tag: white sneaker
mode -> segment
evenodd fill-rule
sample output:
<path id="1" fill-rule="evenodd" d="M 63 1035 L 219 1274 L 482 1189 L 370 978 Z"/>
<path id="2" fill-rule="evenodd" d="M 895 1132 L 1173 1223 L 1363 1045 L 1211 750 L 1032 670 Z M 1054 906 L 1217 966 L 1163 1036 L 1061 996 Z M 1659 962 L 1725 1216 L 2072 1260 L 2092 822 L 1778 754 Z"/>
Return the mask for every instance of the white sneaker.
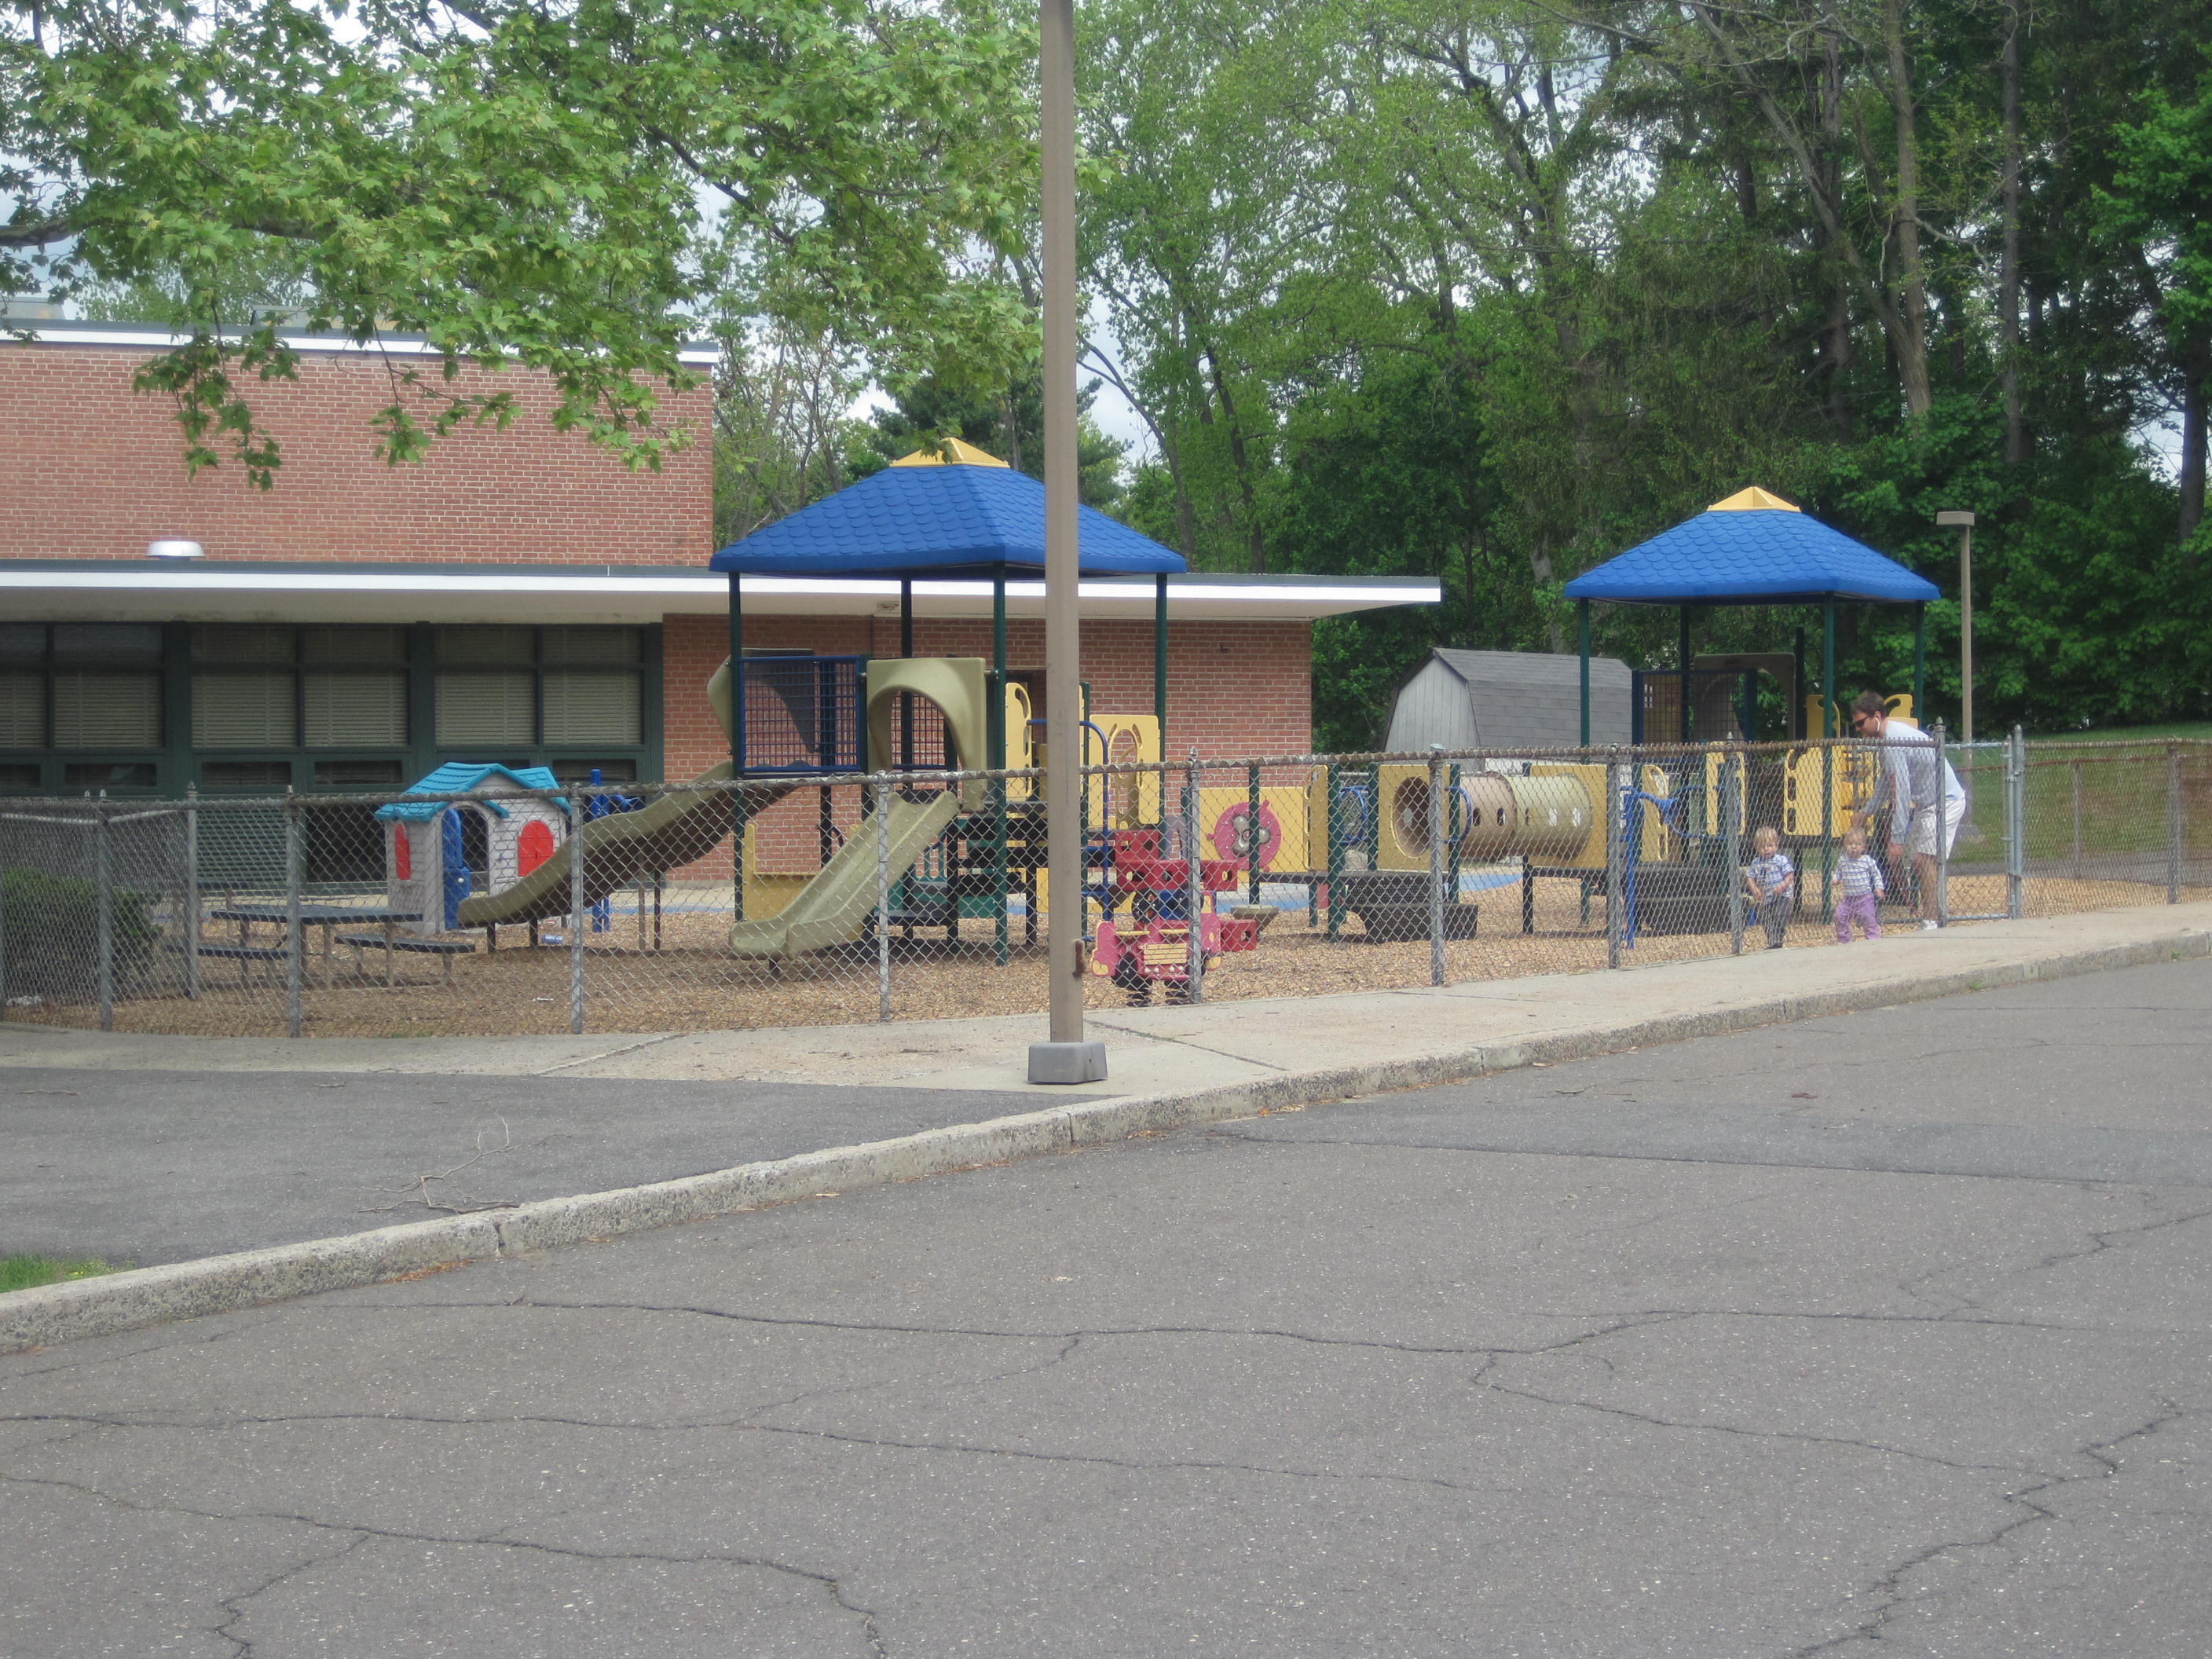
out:
<path id="1" fill-rule="evenodd" d="M 1918 924 L 1919 929 L 1923 931 L 1938 931 L 1939 924 L 1936 921 L 1930 919 L 1922 919 Z"/>

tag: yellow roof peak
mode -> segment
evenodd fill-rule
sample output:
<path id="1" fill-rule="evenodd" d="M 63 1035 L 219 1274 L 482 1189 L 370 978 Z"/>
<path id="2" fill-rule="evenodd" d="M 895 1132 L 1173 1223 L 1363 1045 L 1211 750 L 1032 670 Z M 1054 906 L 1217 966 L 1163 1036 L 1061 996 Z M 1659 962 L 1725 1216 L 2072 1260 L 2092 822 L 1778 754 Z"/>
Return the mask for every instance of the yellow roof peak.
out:
<path id="1" fill-rule="evenodd" d="M 1001 468 L 1007 468 L 1007 463 L 957 438 L 945 439 L 944 454 L 930 449 L 919 449 L 890 463 L 892 467 L 900 467 L 951 465 L 967 465 Z"/>
<path id="2" fill-rule="evenodd" d="M 1770 510 L 1800 512 L 1801 508 L 1760 488 L 1753 485 L 1713 504 L 1706 511 L 1720 512 Z"/>

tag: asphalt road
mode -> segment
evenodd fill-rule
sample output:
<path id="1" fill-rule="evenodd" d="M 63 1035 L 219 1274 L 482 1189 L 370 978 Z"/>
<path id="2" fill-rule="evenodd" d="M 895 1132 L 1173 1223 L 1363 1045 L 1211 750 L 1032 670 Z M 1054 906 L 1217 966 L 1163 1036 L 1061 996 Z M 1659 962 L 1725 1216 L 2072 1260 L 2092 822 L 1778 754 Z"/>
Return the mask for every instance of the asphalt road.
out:
<path id="1" fill-rule="evenodd" d="M 318 1073 L 230 1073 L 7 1067 L 0 1077 L 0 1249 L 144 1266 L 359 1231 L 470 1209 L 625 1187 L 1034 1109 L 1035 1099 L 1011 1091 L 930 1091 L 786 1083 Z"/>
<path id="2" fill-rule="evenodd" d="M 1765 1030 L 1038 1159 L 0 1360 L 0 1654 L 360 1656 L 2200 1656 L 2212 1626 L 2212 1190 L 2204 1078 L 2212 963 L 2191 962 Z"/>

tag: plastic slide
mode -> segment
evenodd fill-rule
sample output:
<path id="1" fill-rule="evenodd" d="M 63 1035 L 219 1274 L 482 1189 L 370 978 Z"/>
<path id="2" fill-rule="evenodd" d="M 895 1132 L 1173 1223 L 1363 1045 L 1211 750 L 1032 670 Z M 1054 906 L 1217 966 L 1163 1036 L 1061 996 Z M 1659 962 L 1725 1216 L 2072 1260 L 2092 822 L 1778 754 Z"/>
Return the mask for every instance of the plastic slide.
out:
<path id="1" fill-rule="evenodd" d="M 731 930 L 730 946 L 733 955 L 787 958 L 859 939 L 878 900 L 878 865 L 880 831 L 872 818 L 857 827 L 819 873 L 778 915 L 763 921 L 738 922 Z M 894 799 L 887 808 L 890 871 L 895 878 L 905 872 L 944 832 L 959 809 L 957 795 L 948 789 L 924 803 Z"/>
<path id="2" fill-rule="evenodd" d="M 710 854 L 730 833 L 732 808 L 728 792 L 698 787 L 726 781 L 731 767 L 725 762 L 699 775 L 692 787 L 672 792 L 633 811 L 614 813 L 588 821 L 583 828 L 584 866 L 583 901 L 586 907 L 636 883 L 641 878 L 680 866 Z M 514 884 L 495 893 L 467 897 L 459 907 L 458 925 L 462 928 L 533 922 L 566 916 L 571 909 L 570 859 L 578 840 L 574 834 L 554 854 Z M 754 812 L 799 786 L 797 780 L 751 787 L 747 796 Z"/>

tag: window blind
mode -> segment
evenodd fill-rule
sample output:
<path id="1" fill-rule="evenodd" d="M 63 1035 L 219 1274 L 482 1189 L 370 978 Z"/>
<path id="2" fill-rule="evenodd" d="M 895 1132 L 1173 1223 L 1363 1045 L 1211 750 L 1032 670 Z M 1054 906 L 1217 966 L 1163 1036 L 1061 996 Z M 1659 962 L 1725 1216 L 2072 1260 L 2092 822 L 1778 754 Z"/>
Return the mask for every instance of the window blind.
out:
<path id="1" fill-rule="evenodd" d="M 44 677 L 40 672 L 0 672 L 0 749 L 43 749 L 46 745 Z"/>
<path id="2" fill-rule="evenodd" d="M 161 739 L 160 677 L 153 672 L 61 671 L 54 674 L 52 683 L 55 746 L 66 749 L 158 747 Z"/>
<path id="3" fill-rule="evenodd" d="M 294 676 L 290 672 L 259 672 L 196 673 L 193 678 L 192 743 L 198 749 L 290 749 L 297 744 Z"/>
<path id="4" fill-rule="evenodd" d="M 437 744 L 442 747 L 477 744 L 527 745 L 533 743 L 533 674 L 526 670 L 517 672 L 442 672 L 436 677 L 435 731 Z"/>
<path id="5" fill-rule="evenodd" d="M 356 672 L 309 672 L 304 685 L 305 743 L 311 747 L 364 748 L 399 746 L 406 743 L 406 684 L 404 673 L 366 669 Z"/>
<path id="6" fill-rule="evenodd" d="M 544 741 L 548 744 L 608 743 L 629 744 L 641 742 L 641 699 L 639 676 L 630 670 L 546 670 L 544 678 Z"/>

